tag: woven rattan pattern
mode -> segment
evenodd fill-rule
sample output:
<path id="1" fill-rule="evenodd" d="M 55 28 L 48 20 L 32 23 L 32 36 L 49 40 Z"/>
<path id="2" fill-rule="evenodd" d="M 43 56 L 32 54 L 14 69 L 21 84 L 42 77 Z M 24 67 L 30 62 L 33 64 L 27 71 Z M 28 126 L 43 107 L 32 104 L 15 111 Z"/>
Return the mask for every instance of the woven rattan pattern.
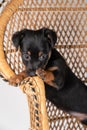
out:
<path id="1" fill-rule="evenodd" d="M 85 128 L 79 123 L 80 122 L 75 119 L 77 118 L 74 118 L 68 114 L 67 114 L 61 110 L 57 110 L 59 109 L 55 107 L 57 106 L 54 106 L 51 102 L 47 101 L 46 105 L 47 103 L 47 110 L 49 118 L 49 120 L 50 130 L 85 130 Z"/>
<path id="2" fill-rule="evenodd" d="M 76 1 L 72 0 L 61 0 L 54 0 L 56 1 L 50 0 L 46 0 L 48 1 L 42 0 L 37 1 L 33 0 L 24 0 L 24 3 L 20 6 L 18 11 L 14 13 L 14 14 L 10 19 L 7 25 L 4 38 L 4 49 L 7 60 L 7 61 L 11 67 L 15 72 L 16 73 L 18 73 L 23 70 L 22 60 L 21 60 L 20 56 L 20 52 L 16 52 L 12 44 L 11 38 L 13 33 L 24 28 L 34 29 L 38 29 L 44 26 L 53 29 L 57 32 L 58 39 L 55 47 L 56 47 L 65 58 L 67 62 L 75 74 L 80 78 L 86 83 L 87 81 L 87 57 L 86 59 L 87 53 L 87 22 L 86 24 L 87 18 L 87 5 L 86 0 L 81 1 L 77 0 Z M 47 101 L 47 110 L 49 118 L 49 120 L 50 130 L 85 130 L 82 125 L 78 123 L 75 118 L 73 118 L 70 116 L 57 109 L 54 105 Z M 34 108 L 31 108 L 31 114 L 34 110 Z M 31 125 L 35 127 L 35 123 Z"/>

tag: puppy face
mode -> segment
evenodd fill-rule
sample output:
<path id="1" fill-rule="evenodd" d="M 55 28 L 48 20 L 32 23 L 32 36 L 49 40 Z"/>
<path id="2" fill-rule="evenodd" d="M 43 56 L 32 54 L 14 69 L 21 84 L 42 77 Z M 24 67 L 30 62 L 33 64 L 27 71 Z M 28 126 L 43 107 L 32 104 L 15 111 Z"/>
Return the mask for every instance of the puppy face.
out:
<path id="1" fill-rule="evenodd" d="M 44 69 L 51 55 L 51 51 L 54 46 L 57 39 L 56 33 L 52 30 L 46 28 L 42 28 L 42 29 L 36 31 L 32 30 L 29 30 L 25 29 L 15 33 L 16 34 L 13 34 L 12 40 L 15 47 L 18 49 L 18 47 L 20 47 L 22 58 L 24 64 L 26 68 L 26 71 L 29 76 L 33 76 L 36 75 L 36 70 L 39 69 Z"/>

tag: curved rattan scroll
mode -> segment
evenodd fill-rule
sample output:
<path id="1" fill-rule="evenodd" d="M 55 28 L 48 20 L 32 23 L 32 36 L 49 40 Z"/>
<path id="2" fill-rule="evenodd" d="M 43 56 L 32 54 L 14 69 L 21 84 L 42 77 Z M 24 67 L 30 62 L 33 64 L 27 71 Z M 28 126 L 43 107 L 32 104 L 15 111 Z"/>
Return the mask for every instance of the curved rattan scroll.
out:
<path id="1" fill-rule="evenodd" d="M 20 87 L 25 94 L 26 92 L 27 98 L 28 96 L 28 101 L 30 109 L 31 125 L 32 130 L 49 130 L 48 119 L 46 118 L 47 116 L 46 105 L 46 101 L 44 88 L 44 84 L 42 80 L 38 77 L 37 76 L 35 77 L 31 77 L 31 78 L 29 77 L 24 80 L 21 84 Z M 32 106 L 33 103 L 33 108 Z"/>
<path id="2" fill-rule="evenodd" d="M 10 67 L 6 61 L 4 52 L 3 48 L 3 44 L 4 34 L 6 27 L 7 23 L 14 12 L 17 11 L 17 10 L 19 6 L 23 1 L 24 0 L 12 0 L 5 8 L 2 13 L 0 17 L 0 73 L 6 78 L 4 79 L 8 79 L 15 74 Z"/>

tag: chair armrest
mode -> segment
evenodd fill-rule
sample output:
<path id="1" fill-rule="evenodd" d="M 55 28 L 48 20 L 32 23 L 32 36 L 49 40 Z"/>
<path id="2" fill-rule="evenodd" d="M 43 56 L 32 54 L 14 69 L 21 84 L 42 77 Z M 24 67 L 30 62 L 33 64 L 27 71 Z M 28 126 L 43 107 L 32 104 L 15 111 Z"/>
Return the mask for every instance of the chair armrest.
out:
<path id="1" fill-rule="evenodd" d="M 46 108 L 46 100 L 45 95 L 44 84 L 42 80 L 43 79 L 41 79 L 37 76 L 33 77 L 29 77 L 22 81 L 20 85 L 20 87 L 25 94 L 27 95 L 29 108 L 30 112 L 30 124 L 32 129 L 34 130 L 38 129 L 36 130 L 49 130 L 49 126 L 47 113 Z"/>

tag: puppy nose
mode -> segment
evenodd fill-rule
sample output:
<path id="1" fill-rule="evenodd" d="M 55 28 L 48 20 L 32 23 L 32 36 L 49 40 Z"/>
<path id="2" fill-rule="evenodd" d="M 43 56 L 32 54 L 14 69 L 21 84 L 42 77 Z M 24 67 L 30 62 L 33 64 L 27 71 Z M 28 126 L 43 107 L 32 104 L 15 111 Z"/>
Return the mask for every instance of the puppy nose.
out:
<path id="1" fill-rule="evenodd" d="M 29 71 L 29 76 L 35 76 L 36 74 L 36 72 L 32 71 L 30 73 Z"/>

